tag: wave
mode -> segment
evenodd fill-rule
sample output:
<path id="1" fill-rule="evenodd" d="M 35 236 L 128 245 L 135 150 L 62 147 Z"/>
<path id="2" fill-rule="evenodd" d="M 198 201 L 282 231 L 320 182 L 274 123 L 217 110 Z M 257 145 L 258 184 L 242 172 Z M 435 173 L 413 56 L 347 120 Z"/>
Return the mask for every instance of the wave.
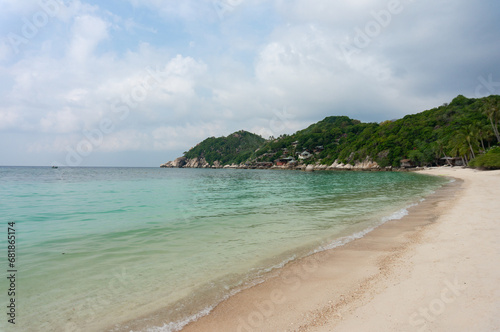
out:
<path id="1" fill-rule="evenodd" d="M 304 256 L 298 257 L 294 255 L 276 264 L 264 269 L 260 270 L 253 280 L 240 287 L 243 281 L 236 288 L 231 291 L 216 303 L 201 310 L 197 313 L 179 321 L 166 323 L 163 326 L 147 328 L 144 332 L 176 332 L 181 330 L 189 324 L 211 313 L 214 308 L 234 295 L 240 292 L 257 285 L 265 281 L 264 276 L 273 271 L 282 268 L 289 263 L 298 259 L 303 258 L 324 251 L 329 250 L 343 246 L 355 240 L 363 237 L 378 227 L 391 220 L 399 220 L 408 215 L 409 213 L 408 209 L 417 205 L 426 199 L 422 198 L 418 203 L 413 203 L 387 216 L 383 217 L 374 225 L 356 233 L 336 239 L 325 245 L 318 247 Z"/>
<path id="2" fill-rule="evenodd" d="M 348 243 L 361 238 L 383 224 L 391 220 L 397 220 L 401 219 L 408 214 L 408 209 L 419 204 L 417 203 L 413 203 L 391 214 L 392 215 L 382 217 L 379 222 L 372 226 L 348 236 L 345 236 L 334 240 L 327 245 L 321 246 L 314 250 L 311 254 L 312 254 L 336 248 L 347 244 Z M 425 199 L 421 199 L 420 202 L 421 202 Z"/>

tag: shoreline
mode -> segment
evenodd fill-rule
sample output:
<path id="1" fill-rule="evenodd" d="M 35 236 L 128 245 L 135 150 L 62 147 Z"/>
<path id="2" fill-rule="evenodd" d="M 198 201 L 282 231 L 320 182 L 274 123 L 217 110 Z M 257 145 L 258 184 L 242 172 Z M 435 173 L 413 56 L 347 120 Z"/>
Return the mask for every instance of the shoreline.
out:
<path id="1" fill-rule="evenodd" d="M 409 214 L 401 219 L 388 221 L 363 237 L 336 248 L 323 251 L 290 263 L 272 275 L 264 282 L 235 294 L 215 307 L 209 314 L 186 326 L 181 330 L 186 332 L 201 331 L 319 331 L 342 330 L 373 330 L 372 320 L 377 321 L 381 329 L 387 330 L 387 316 L 379 314 L 380 308 L 373 308 L 374 301 L 387 293 L 390 284 L 396 281 L 402 282 L 412 279 L 411 271 L 415 268 L 408 260 L 423 245 L 427 245 L 429 235 L 460 201 L 474 183 L 472 174 L 479 172 L 448 167 L 423 170 L 418 173 L 433 175 L 445 175 L 459 180 L 444 186 L 415 207 L 409 208 Z M 432 323 L 431 319 L 420 314 L 418 308 L 398 323 L 398 327 L 390 330 L 424 330 Z M 356 312 L 370 307 L 373 312 L 364 312 L 362 321 L 356 317 Z M 498 182 L 500 172 L 483 172 L 481 178 L 490 173 Z M 394 298 L 390 298 L 385 306 L 394 308 Z M 405 311 L 405 301 L 399 296 L 401 310 Z M 457 282 L 452 275 L 444 281 L 450 283 Z M 443 288 L 443 282 L 436 286 Z M 364 322 L 368 325 L 356 326 Z"/>

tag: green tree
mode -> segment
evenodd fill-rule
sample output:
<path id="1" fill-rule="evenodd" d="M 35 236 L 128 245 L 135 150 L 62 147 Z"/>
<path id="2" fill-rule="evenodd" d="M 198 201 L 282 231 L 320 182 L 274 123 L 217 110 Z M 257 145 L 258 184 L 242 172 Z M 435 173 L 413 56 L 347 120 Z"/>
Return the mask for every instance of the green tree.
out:
<path id="1" fill-rule="evenodd" d="M 500 101 L 496 97 L 498 96 L 491 96 L 486 102 L 482 109 L 483 112 L 488 118 L 492 127 L 494 135 L 496 136 L 498 143 L 500 143 L 500 135 L 498 129 L 498 124 L 500 117 Z"/>
<path id="2" fill-rule="evenodd" d="M 450 154 L 453 156 L 462 158 L 464 165 L 468 165 L 468 160 L 467 155 L 469 151 L 469 148 L 466 140 L 463 133 L 458 134 L 460 135 L 456 135 L 451 139 L 449 147 L 450 149 Z"/>
<path id="3" fill-rule="evenodd" d="M 478 137 L 481 143 L 482 151 L 482 153 L 485 153 L 486 149 L 484 143 L 485 138 L 487 140 L 492 134 L 491 128 L 488 126 L 479 126 L 478 129 Z"/>
<path id="4" fill-rule="evenodd" d="M 475 153 L 474 148 L 478 146 L 478 135 L 479 137 L 478 131 L 476 126 L 472 124 L 462 127 L 462 128 L 458 134 L 458 138 L 466 143 L 470 151 L 472 159 L 473 158 L 475 158 Z"/>
<path id="5" fill-rule="evenodd" d="M 423 153 L 421 151 L 417 150 L 411 150 L 408 154 L 408 158 L 414 162 L 420 167 L 425 160 L 425 157 Z"/>

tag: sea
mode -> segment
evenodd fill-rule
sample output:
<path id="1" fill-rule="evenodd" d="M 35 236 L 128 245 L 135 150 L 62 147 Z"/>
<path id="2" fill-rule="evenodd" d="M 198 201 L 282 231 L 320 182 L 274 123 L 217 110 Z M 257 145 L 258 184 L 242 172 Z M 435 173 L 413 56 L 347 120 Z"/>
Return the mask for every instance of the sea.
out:
<path id="1" fill-rule="evenodd" d="M 0 296 L 2 307 L 0 331 L 153 331 L 158 332 L 177 331 L 187 324 L 210 312 L 217 304 L 240 291 L 262 281 L 272 272 L 290 262 L 323 250 L 332 249 L 362 236 L 388 220 L 401 218 L 407 214 L 407 208 L 420 202 L 449 180 L 408 172 L 364 172 L 336 171 L 308 172 L 280 170 L 191 169 L 79 167 L 0 167 L 0 265 L 4 276 L 0 281 Z M 15 325 L 8 321 L 12 316 L 9 306 L 13 298 Z M 9 249 L 8 234 L 16 236 L 14 246 Z"/>

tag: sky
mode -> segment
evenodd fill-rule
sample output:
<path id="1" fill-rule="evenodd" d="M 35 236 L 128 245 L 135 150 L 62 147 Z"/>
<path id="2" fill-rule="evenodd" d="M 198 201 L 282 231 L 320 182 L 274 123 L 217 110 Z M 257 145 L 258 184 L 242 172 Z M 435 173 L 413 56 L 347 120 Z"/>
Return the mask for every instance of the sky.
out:
<path id="1" fill-rule="evenodd" d="M 500 2 L 496 0 L 391 0 L 387 1 L 369 0 L 102 0 L 0 0 L 0 166 L 135 166 L 156 167 L 179 156 L 207 137 L 228 135 L 239 130 L 247 130 L 266 137 L 291 134 L 328 116 L 344 115 L 367 123 L 399 118 L 448 103 L 459 94 L 473 99 L 500 93 Z"/>

